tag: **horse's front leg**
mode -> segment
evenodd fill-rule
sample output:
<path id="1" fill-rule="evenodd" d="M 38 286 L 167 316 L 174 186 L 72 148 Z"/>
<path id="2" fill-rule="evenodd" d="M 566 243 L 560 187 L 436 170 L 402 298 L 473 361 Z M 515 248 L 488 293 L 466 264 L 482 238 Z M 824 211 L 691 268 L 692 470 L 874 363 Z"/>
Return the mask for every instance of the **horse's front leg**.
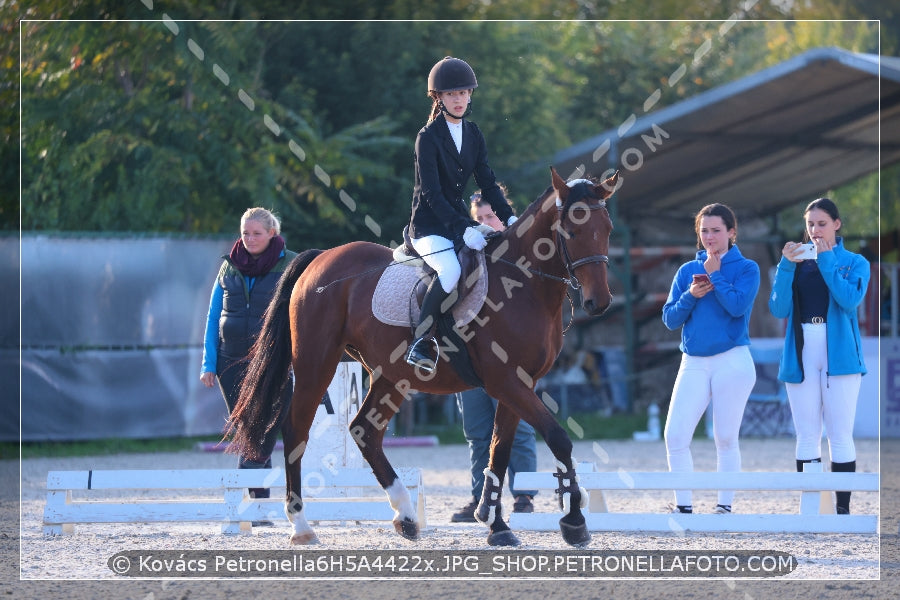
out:
<path id="1" fill-rule="evenodd" d="M 368 391 L 359 411 L 350 424 L 350 432 L 360 449 L 363 456 L 371 467 L 378 482 L 386 492 L 389 502 L 395 513 L 393 521 L 395 529 L 402 537 L 412 540 L 418 539 L 419 533 L 418 516 L 408 491 L 383 452 L 383 439 L 389 421 L 397 412 L 403 400 L 403 395 L 395 389 L 395 385 L 382 377 L 375 380 Z"/>
<path id="2" fill-rule="evenodd" d="M 559 482 L 559 486 L 556 490 L 560 507 L 565 514 L 559 521 L 561 533 L 565 541 L 572 546 L 581 547 L 586 546 L 591 539 L 582 511 L 588 504 L 588 492 L 579 484 L 575 468 L 575 461 L 572 455 L 572 443 L 565 431 L 554 419 L 547 432 L 540 430 L 555 458 L 556 470 L 555 476 Z"/>
<path id="3" fill-rule="evenodd" d="M 509 463 L 512 444 L 519 421 L 518 415 L 501 403 L 498 403 L 495 419 L 488 466 L 484 472 L 484 485 L 481 499 L 475 513 L 476 519 L 488 526 L 490 531 L 487 542 L 493 546 L 517 546 L 520 542 L 503 519 L 501 501 L 503 484 Z"/>
<path id="4" fill-rule="evenodd" d="M 578 484 L 574 460 L 572 456 L 573 445 L 568 435 L 546 406 L 531 389 L 519 393 L 507 383 L 506 403 L 511 406 L 515 406 L 516 412 L 542 436 L 554 456 L 557 467 L 556 476 L 559 480 L 558 494 L 561 507 L 566 514 L 560 519 L 560 530 L 565 541 L 572 546 L 582 547 L 588 544 L 591 538 L 581 509 L 587 506 L 588 500 L 587 491 Z M 505 451 L 508 460 L 512 437 L 511 436 Z M 495 442 L 497 437 L 497 432 L 495 423 Z M 501 414 L 498 406 L 498 420 Z M 514 429 L 509 435 L 514 437 Z"/>

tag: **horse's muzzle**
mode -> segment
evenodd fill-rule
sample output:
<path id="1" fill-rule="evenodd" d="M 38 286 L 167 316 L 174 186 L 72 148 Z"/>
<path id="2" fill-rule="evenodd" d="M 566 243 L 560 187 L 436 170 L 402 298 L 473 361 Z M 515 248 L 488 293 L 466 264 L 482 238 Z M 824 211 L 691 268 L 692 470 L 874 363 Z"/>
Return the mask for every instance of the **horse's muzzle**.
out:
<path id="1" fill-rule="evenodd" d="M 584 310 L 591 316 L 599 316 L 605 313 L 612 303 L 612 297 L 610 296 L 602 303 L 598 303 L 593 300 L 595 299 L 586 299 L 583 303 Z"/>

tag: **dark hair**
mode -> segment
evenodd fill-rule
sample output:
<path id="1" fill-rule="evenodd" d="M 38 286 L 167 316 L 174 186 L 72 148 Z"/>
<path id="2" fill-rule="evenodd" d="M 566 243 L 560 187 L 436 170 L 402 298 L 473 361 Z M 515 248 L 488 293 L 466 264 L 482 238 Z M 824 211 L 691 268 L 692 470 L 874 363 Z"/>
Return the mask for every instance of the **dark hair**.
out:
<path id="1" fill-rule="evenodd" d="M 830 217 L 834 220 L 839 220 L 840 218 L 839 211 L 835 203 L 830 198 L 822 197 L 810 202 L 805 209 L 803 214 L 805 215 L 811 211 L 816 209 L 821 210 L 829 214 Z"/>
<path id="2" fill-rule="evenodd" d="M 485 206 L 490 206 L 489 202 L 482 199 L 482 195 L 481 190 L 476 190 L 470 197 L 470 214 L 476 209 Z M 513 211 L 514 216 L 515 214 L 515 207 L 510 199 L 508 190 L 504 184 L 500 182 L 496 182 L 507 202 Z"/>
<path id="3" fill-rule="evenodd" d="M 822 197 L 810 202 L 805 209 L 803 213 L 804 217 L 812 210 L 821 210 L 825 212 L 835 221 L 840 220 L 839 210 L 834 202 L 830 198 Z M 809 236 L 808 229 L 804 226 L 804 240 L 809 242 Z M 836 229 L 839 230 L 840 226 Z"/>
<path id="4" fill-rule="evenodd" d="M 735 233 L 734 238 L 730 238 L 728 244 L 729 250 L 736 241 L 737 231 L 737 220 L 733 212 L 728 206 L 718 203 L 714 203 L 705 206 L 699 211 L 695 217 L 695 232 L 697 235 L 697 249 L 703 249 L 700 233 L 700 225 L 702 217 L 713 216 L 719 216 L 723 221 L 727 230 L 734 230 Z"/>

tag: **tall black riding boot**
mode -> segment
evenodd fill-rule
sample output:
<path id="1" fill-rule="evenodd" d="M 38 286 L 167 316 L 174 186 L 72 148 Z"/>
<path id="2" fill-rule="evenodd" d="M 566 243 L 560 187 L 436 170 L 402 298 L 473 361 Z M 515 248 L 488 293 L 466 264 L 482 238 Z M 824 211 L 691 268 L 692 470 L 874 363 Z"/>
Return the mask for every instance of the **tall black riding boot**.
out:
<path id="1" fill-rule="evenodd" d="M 426 336 L 441 314 L 441 305 L 450 293 L 445 292 L 437 276 L 435 276 L 429 286 L 423 299 L 419 321 L 415 331 L 416 338 L 410 347 L 406 357 L 407 363 L 417 367 L 428 373 L 432 373 L 436 368 L 436 357 L 430 337 L 426 338 Z"/>
<path id="2" fill-rule="evenodd" d="M 849 508 L 851 493 L 850 491 L 836 491 L 836 514 L 850 514 Z M 832 472 L 856 472 L 856 460 L 848 462 L 841 463 L 831 462 L 831 468 Z"/>

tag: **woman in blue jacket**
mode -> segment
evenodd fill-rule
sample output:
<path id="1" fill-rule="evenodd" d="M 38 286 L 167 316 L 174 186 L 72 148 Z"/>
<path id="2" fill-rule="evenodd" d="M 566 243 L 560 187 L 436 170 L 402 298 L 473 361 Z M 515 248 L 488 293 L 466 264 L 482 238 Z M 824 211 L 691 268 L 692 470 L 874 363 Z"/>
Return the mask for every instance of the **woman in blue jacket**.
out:
<path id="1" fill-rule="evenodd" d="M 469 216 L 468 204 L 463 197 L 465 185 L 472 176 L 481 189 L 483 199 L 488 202 L 502 222 L 509 226 L 516 220 L 498 185 L 494 174 L 488 163 L 486 143 L 480 130 L 475 124 L 463 118 L 470 113 L 471 95 L 478 84 L 473 70 L 465 61 L 448 56 L 436 63 L 429 74 L 427 89 L 433 103 L 427 124 L 419 131 L 415 144 L 415 177 L 409 233 L 413 247 L 437 273 L 424 296 L 414 340 L 406 356 L 406 361 L 429 374 L 436 369 L 435 343 L 426 336 L 441 312 L 442 303 L 457 285 L 461 270 L 454 248 L 462 245 L 481 251 L 486 245 L 485 235 L 493 231 L 488 225 L 480 225 Z"/>
<path id="2" fill-rule="evenodd" d="M 787 318 L 786 334 L 778 378 L 785 382 L 796 433 L 796 468 L 802 472 L 804 463 L 821 462 L 821 441 L 824 425 L 827 431 L 832 472 L 856 472 L 856 453 L 852 435 L 861 377 L 865 372 L 857 310 L 865 296 L 870 276 L 869 263 L 865 258 L 844 248 L 842 238 L 837 236 L 841 223 L 837 206 L 829 198 L 819 198 L 805 208 L 806 238 L 815 245 L 816 259 L 803 259 L 803 244 L 788 241 L 783 248 L 769 303 L 770 312 L 777 318 Z M 836 513 L 849 514 L 850 491 L 838 491 L 836 495 Z"/>
<path id="3" fill-rule="evenodd" d="M 240 238 L 235 241 L 229 254 L 225 256 L 212 288 L 204 338 L 204 348 L 200 379 L 205 386 L 213 387 L 217 380 L 230 415 L 238 400 L 240 383 L 248 365 L 246 357 L 262 326 L 265 312 L 274 293 L 279 278 L 296 253 L 285 248 L 285 242 L 280 233 L 280 222 L 272 212 L 262 207 L 246 209 L 240 220 Z M 264 456 L 253 459 L 241 456 L 238 461 L 238 468 L 272 468 L 271 454 L 277 441 L 279 427 L 269 431 L 262 445 Z M 290 404 L 293 386 L 286 385 L 282 400 L 282 418 Z M 250 488 L 250 496 L 254 498 L 269 498 L 270 491 L 266 488 Z"/>
<path id="4" fill-rule="evenodd" d="M 756 371 L 749 349 L 749 323 L 753 304 L 758 291 L 760 279 L 758 264 L 742 256 L 736 244 L 737 222 L 730 208 L 722 204 L 710 204 L 701 209 L 694 220 L 699 249 L 695 259 L 681 266 L 676 274 L 662 313 L 663 323 L 671 330 L 682 327 L 680 348 L 683 354 L 670 401 L 665 432 L 668 463 L 671 472 L 692 472 L 693 466 L 690 445 L 695 429 L 711 401 L 712 405 L 718 472 L 741 471 L 741 459 L 738 437 L 745 405 L 756 380 Z M 692 491 L 675 490 L 675 512 L 693 513 Z M 720 489 L 715 513 L 730 514 L 734 492 Z"/>

